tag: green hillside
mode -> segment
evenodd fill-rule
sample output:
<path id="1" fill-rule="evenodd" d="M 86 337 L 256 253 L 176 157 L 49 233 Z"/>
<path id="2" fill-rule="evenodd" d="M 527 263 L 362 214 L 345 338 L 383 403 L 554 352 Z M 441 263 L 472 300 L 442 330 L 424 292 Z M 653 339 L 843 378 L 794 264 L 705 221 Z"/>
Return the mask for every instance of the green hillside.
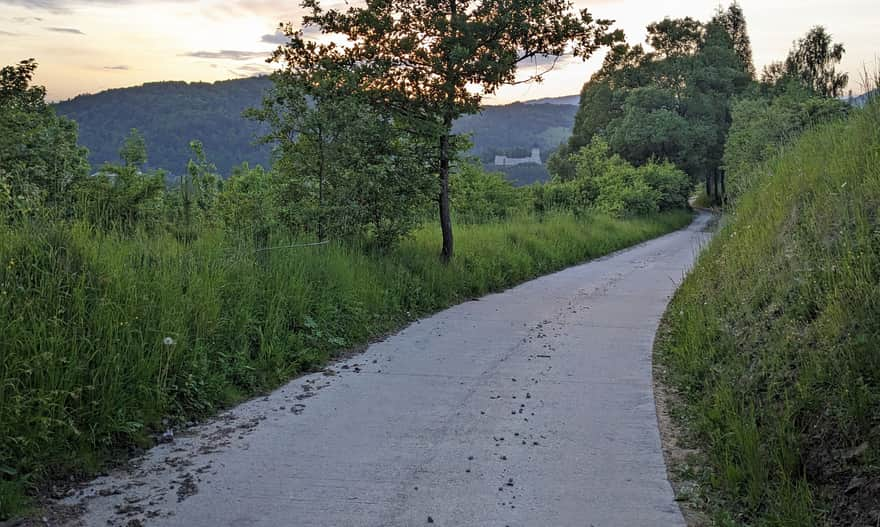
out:
<path id="1" fill-rule="evenodd" d="M 706 492 L 680 498 L 705 504 L 719 525 L 876 525 L 880 519 L 880 265 L 880 104 L 872 104 L 847 119 L 808 132 L 781 154 L 754 171 L 751 187 L 740 199 L 667 310 L 669 335 L 659 343 L 659 358 L 669 371 L 669 380 L 684 399 L 683 421 L 691 433 L 690 442 L 704 453 L 706 470 L 695 477 Z"/>
<path id="2" fill-rule="evenodd" d="M 93 167 L 118 160 L 118 148 L 133 127 L 143 132 L 148 148 L 148 167 L 165 169 L 175 174 L 182 173 L 190 156 L 189 141 L 196 138 L 202 141 L 207 155 L 223 175 L 229 175 L 233 167 L 243 162 L 268 166 L 270 151 L 268 147 L 254 145 L 254 138 L 260 134 L 260 125 L 240 116 L 245 109 L 258 106 L 271 82 L 266 76 L 209 83 L 157 82 L 136 87 L 110 90 L 92 95 L 83 95 L 55 105 L 57 112 L 78 122 L 80 143 L 90 150 L 89 160 Z M 577 107 L 572 105 L 515 103 L 510 105 L 486 107 L 480 114 L 463 117 L 455 125 L 455 133 L 472 134 L 473 147 L 469 153 L 490 164 L 495 155 L 512 155 L 538 146 L 545 159 L 571 132 Z M 511 179 L 525 183 L 547 179 L 547 171 L 541 166 L 536 165 L 512 171 Z"/>
<path id="3" fill-rule="evenodd" d="M 165 82 L 148 83 L 137 87 L 110 90 L 92 95 L 82 95 L 56 105 L 57 112 L 78 122 L 80 143 L 89 149 L 89 161 L 94 168 L 106 162 L 117 162 L 119 147 L 132 128 L 137 128 L 144 135 L 148 149 L 148 167 L 162 168 L 176 174 L 182 173 L 190 156 L 189 142 L 194 139 L 202 140 L 209 158 L 225 176 L 229 174 L 233 166 L 243 163 L 268 165 L 269 148 L 254 146 L 254 138 L 260 133 L 259 125 L 242 117 L 243 110 L 260 104 L 264 92 L 272 83 L 267 77 L 205 83 Z"/>

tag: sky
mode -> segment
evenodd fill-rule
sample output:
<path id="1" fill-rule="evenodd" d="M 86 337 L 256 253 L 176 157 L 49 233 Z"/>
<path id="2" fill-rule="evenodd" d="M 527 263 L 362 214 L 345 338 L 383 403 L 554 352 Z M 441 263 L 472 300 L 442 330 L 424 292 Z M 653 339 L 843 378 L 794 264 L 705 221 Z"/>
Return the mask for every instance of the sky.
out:
<path id="1" fill-rule="evenodd" d="M 276 31 L 279 21 L 299 22 L 302 12 L 296 0 L 0 0 L 0 65 L 10 65 L 26 58 L 35 58 L 39 65 L 36 82 L 47 87 L 49 100 L 63 100 L 81 94 L 163 80 L 214 81 L 271 72 L 264 60 L 281 41 Z M 847 51 L 841 69 L 851 73 L 850 89 L 861 94 L 860 73 L 865 66 L 876 70 L 880 56 L 880 41 L 877 30 L 880 25 L 880 1 L 871 0 L 739 0 L 747 18 L 757 70 L 772 61 L 784 59 L 793 42 L 817 24 L 825 25 L 836 41 L 844 43 Z M 588 8 L 596 18 L 614 19 L 631 43 L 644 42 L 646 25 L 661 18 L 690 16 L 706 21 L 720 5 L 716 0 L 573 0 L 575 8 Z M 603 53 L 598 53 L 585 62 L 579 59 L 565 60 L 539 84 L 526 84 L 501 88 L 488 102 L 496 104 L 578 93 L 584 82 L 601 64 Z M 338 0 L 321 2 L 325 8 L 344 5 Z M 522 74 L 535 70 L 536 65 L 525 65 Z"/>

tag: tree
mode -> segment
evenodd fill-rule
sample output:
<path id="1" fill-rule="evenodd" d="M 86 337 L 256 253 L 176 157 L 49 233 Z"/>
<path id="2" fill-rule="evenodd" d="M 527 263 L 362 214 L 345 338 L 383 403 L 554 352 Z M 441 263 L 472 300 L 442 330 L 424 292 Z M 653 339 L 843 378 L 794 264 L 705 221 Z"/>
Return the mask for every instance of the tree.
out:
<path id="1" fill-rule="evenodd" d="M 719 10 L 713 20 L 724 28 L 732 41 L 733 48 L 740 60 L 744 71 L 748 74 L 749 78 L 753 79 L 755 75 L 755 70 L 750 39 L 747 28 L 747 24 L 744 13 L 738 2 L 734 1 L 729 7 L 727 11 Z"/>
<path id="2" fill-rule="evenodd" d="M 119 151 L 119 157 L 123 162 L 124 166 L 128 167 L 139 168 L 146 164 L 147 160 L 147 152 L 145 140 L 143 136 L 138 129 L 132 128 L 123 143 Z"/>
<path id="3" fill-rule="evenodd" d="M 700 22 L 689 17 L 681 19 L 666 18 L 659 22 L 652 23 L 647 26 L 648 35 L 645 41 L 663 58 L 690 55 L 696 51 L 702 42 L 703 34 L 703 26 Z"/>
<path id="4" fill-rule="evenodd" d="M 389 114 L 381 114 L 365 103 L 357 92 L 340 89 L 346 78 L 335 76 L 334 71 L 326 71 L 324 79 L 307 89 L 301 78 L 283 73 L 274 75 L 275 86 L 266 97 L 261 108 L 249 111 L 246 115 L 269 124 L 269 132 L 261 141 L 274 145 L 275 170 L 279 175 L 279 191 L 283 205 L 282 216 L 291 229 L 314 231 L 322 241 L 328 235 L 345 236 L 358 235 L 371 236 L 376 245 L 387 248 L 414 226 L 424 207 L 424 200 L 433 186 L 433 179 L 428 177 L 431 160 L 423 155 L 424 147 L 399 128 Z"/>
<path id="5" fill-rule="evenodd" d="M 202 142 L 198 140 L 192 140 L 189 144 L 192 155 L 187 165 L 186 180 L 181 186 L 188 195 L 187 199 L 195 203 L 203 220 L 210 217 L 216 204 L 217 197 L 222 185 L 222 180 L 218 174 L 215 166 L 207 160 Z"/>
<path id="6" fill-rule="evenodd" d="M 723 201 L 725 193 L 724 172 L 720 169 L 726 136 L 731 122 L 730 109 L 733 98 L 748 89 L 751 77 L 748 67 L 742 60 L 727 26 L 721 20 L 726 15 L 722 15 L 707 23 L 705 38 L 699 52 L 695 56 L 683 115 L 690 121 L 698 151 L 693 154 L 699 157 L 696 163 L 686 168 L 694 179 L 705 179 L 707 195 L 719 203 Z"/>
<path id="7" fill-rule="evenodd" d="M 450 164 L 456 154 L 451 125 L 456 118 L 479 110 L 483 95 L 492 93 L 504 84 L 517 82 L 517 65 L 532 58 L 551 57 L 550 66 L 530 78 L 539 81 L 554 65 L 556 59 L 571 48 L 575 54 L 586 57 L 601 46 L 621 37 L 619 32 L 607 33 L 611 21 L 595 20 L 585 9 L 575 15 L 568 0 L 367 0 L 366 7 L 352 7 L 345 11 L 322 9 L 317 0 L 305 0 L 302 5 L 311 11 L 303 20 L 304 26 L 316 27 L 325 35 L 341 35 L 347 39 L 346 44 L 320 43 L 307 38 L 290 24 L 282 25 L 282 30 L 291 40 L 276 51 L 272 60 L 283 62 L 288 73 L 304 79 L 307 86 L 319 86 L 322 70 L 344 70 L 371 105 L 393 115 L 415 134 L 436 144 L 439 179 L 438 207 L 443 240 L 441 256 L 446 262 L 454 255 L 449 195 Z M 472 91 L 472 86 L 480 86 L 482 93 Z"/>
<path id="8" fill-rule="evenodd" d="M 277 221 L 276 213 L 277 209 L 276 203 L 277 195 L 272 175 L 259 166 L 251 168 L 246 162 L 234 169 L 218 196 L 218 212 L 229 234 L 244 234 L 252 241 L 255 250 L 266 249 L 269 244 L 270 234 Z"/>
<path id="9" fill-rule="evenodd" d="M 751 52 L 744 16 L 738 5 L 734 4 L 726 11 L 719 11 L 713 19 L 704 24 L 691 18 L 667 19 L 649 25 L 647 42 L 654 50 L 648 53 L 640 46 L 616 45 L 606 57 L 602 67 L 583 88 L 580 106 L 571 138 L 551 159 L 548 166 L 555 178 L 563 181 L 573 178 L 576 171 L 573 155 L 599 135 L 603 136 L 614 152 L 635 165 L 641 166 L 654 159 L 671 161 L 688 173 L 694 182 L 705 179 L 709 193 L 719 199 L 723 192 L 723 175 L 718 171 L 726 132 L 730 122 L 730 99 L 748 87 L 752 74 Z"/>
<path id="10" fill-rule="evenodd" d="M 800 39 L 790 53 L 785 62 L 785 74 L 796 79 L 817 94 L 826 97 L 839 97 L 843 94 L 849 79 L 847 73 L 838 73 L 834 66 L 840 63 L 845 52 L 843 44 L 833 42 L 831 36 L 823 26 L 814 26 L 804 38 Z"/>
<path id="11" fill-rule="evenodd" d="M 124 232 L 130 232 L 143 228 L 148 230 L 158 227 L 162 222 L 165 205 L 166 172 L 162 170 L 142 171 L 142 166 L 147 158 L 147 148 L 142 136 L 135 128 L 119 148 L 121 163 L 105 163 L 90 177 L 84 179 L 76 188 L 78 200 L 76 213 L 96 226 L 107 229 L 118 229 Z"/>
<path id="12" fill-rule="evenodd" d="M 47 205 L 56 212 L 68 213 L 72 203 L 72 189 L 88 175 L 87 151 L 77 144 L 77 126 L 73 121 L 56 115 L 54 111 L 45 101 L 45 87 L 31 85 L 37 65 L 33 59 L 27 59 L 16 65 L 3 67 L 0 71 L 0 181 L 7 190 L 9 203 L 0 203 L 0 207 L 32 211 Z M 22 198 L 28 203 L 16 203 Z"/>

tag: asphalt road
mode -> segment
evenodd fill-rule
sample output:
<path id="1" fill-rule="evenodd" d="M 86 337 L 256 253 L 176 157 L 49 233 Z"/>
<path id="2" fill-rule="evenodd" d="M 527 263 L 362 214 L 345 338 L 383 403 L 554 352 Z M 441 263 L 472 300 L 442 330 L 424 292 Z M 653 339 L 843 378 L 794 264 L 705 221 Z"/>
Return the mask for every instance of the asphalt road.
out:
<path id="1" fill-rule="evenodd" d="M 84 504 L 87 514 L 69 524 L 192 526 L 538 526 L 671 526 L 684 524 L 666 474 L 658 433 L 652 385 L 651 350 L 655 332 L 668 300 L 708 236 L 704 229 L 710 216 L 701 214 L 689 228 L 600 259 L 449 309 L 414 324 L 327 371 L 298 379 L 266 397 L 251 401 L 150 451 L 130 469 L 117 471 L 69 497 L 66 504 Z"/>

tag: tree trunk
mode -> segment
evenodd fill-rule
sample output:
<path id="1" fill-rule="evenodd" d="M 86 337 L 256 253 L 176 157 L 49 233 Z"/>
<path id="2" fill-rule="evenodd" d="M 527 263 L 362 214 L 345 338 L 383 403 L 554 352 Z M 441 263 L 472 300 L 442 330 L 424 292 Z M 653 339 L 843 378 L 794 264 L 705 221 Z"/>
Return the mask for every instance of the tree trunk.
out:
<path id="1" fill-rule="evenodd" d="M 705 176 L 705 188 L 707 197 L 710 202 L 712 197 L 711 180 L 711 176 L 707 173 Z"/>
<path id="2" fill-rule="evenodd" d="M 453 235 L 450 210 L 449 188 L 450 150 L 450 141 L 452 130 L 453 116 L 451 112 L 455 105 L 455 89 L 457 75 L 454 68 L 451 54 L 453 50 L 448 50 L 446 56 L 446 72 L 449 77 L 445 85 L 446 109 L 444 113 L 442 135 L 440 139 L 440 191 L 438 199 L 442 238 L 441 261 L 447 263 L 453 258 Z M 453 38 L 458 38 L 457 25 L 457 0 L 449 0 L 450 18 Z"/>
<path id="3" fill-rule="evenodd" d="M 449 262 L 453 255 L 453 235 L 450 211 L 449 188 L 450 150 L 450 137 L 451 119 L 445 119 L 443 124 L 449 124 L 444 129 L 440 142 L 440 192 L 438 197 L 440 221 L 442 236 L 441 260 L 445 263 Z"/>
<path id="4" fill-rule="evenodd" d="M 324 190 L 325 168 L 325 163 L 324 140 L 323 136 L 319 131 L 319 195 L 318 218 L 318 237 L 319 241 L 324 241 L 325 235 L 325 228 L 324 221 L 325 217 L 324 210 Z"/>
<path id="5" fill-rule="evenodd" d="M 713 190 L 712 188 L 712 198 L 711 202 L 717 205 L 719 196 L 718 193 L 718 189 L 717 170 L 713 170 L 711 177 Z"/>

